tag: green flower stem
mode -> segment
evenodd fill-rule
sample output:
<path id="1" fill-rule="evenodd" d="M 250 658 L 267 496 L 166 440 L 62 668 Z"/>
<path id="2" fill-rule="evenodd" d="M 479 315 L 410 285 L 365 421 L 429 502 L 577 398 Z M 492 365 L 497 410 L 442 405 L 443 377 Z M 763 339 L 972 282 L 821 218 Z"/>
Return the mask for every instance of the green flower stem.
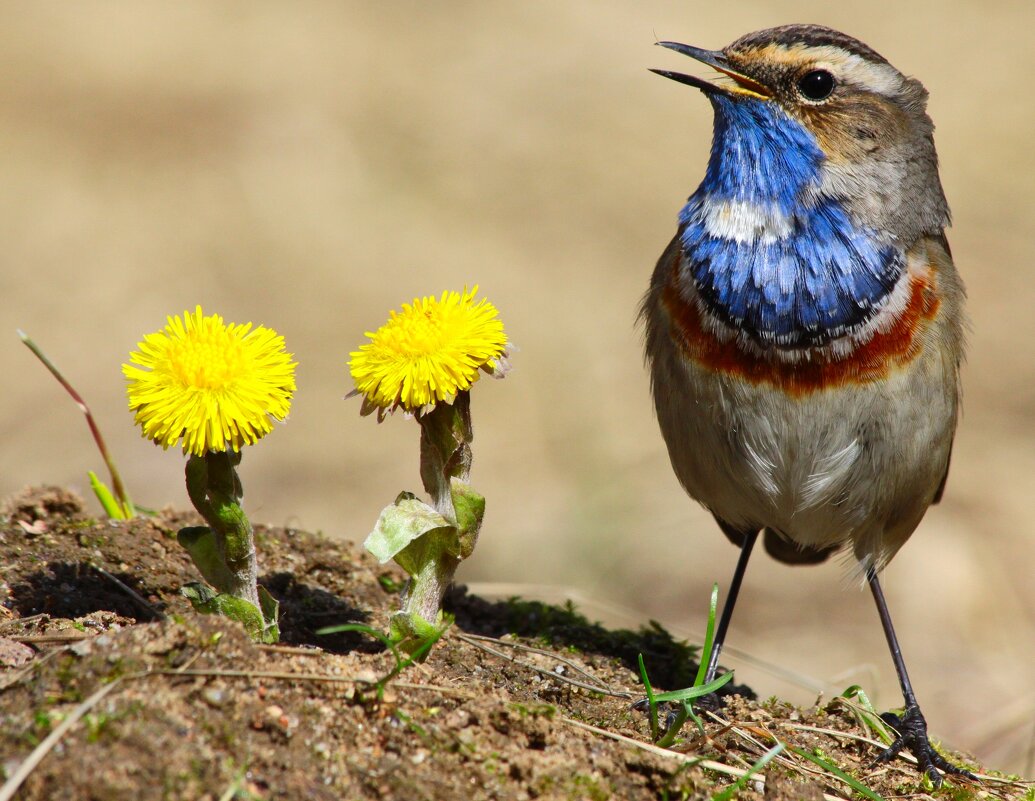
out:
<path id="1" fill-rule="evenodd" d="M 435 405 L 432 411 L 417 418 L 421 428 L 421 477 L 425 488 L 431 497 L 436 510 L 454 524 L 456 519 L 452 498 L 451 479 L 457 479 L 465 483 L 469 481 L 472 459 L 471 443 L 473 439 L 470 409 L 470 396 L 468 391 L 460 391 L 452 404 L 442 402 Z"/>
<path id="2" fill-rule="evenodd" d="M 468 392 L 459 392 L 453 404 L 441 403 L 416 418 L 421 427 L 421 476 L 432 505 L 405 491 L 382 511 L 375 526 L 364 542 L 364 547 L 382 563 L 393 560 L 410 576 L 404 608 L 392 616 L 390 628 L 392 639 L 409 652 L 423 648 L 422 644 L 439 637 L 447 624 L 441 611 L 441 603 L 459 564 L 473 553 L 484 515 L 485 499 L 466 482 L 470 475 L 472 433 Z"/>
<path id="3" fill-rule="evenodd" d="M 189 496 L 194 506 L 207 522 L 212 536 L 213 553 L 204 554 L 205 547 L 190 547 L 181 537 L 181 544 L 187 547 L 202 574 L 218 591 L 246 601 L 261 609 L 257 585 L 258 569 L 252 528 L 240 504 L 243 492 L 236 469 L 241 459 L 240 452 L 208 452 L 202 457 L 191 454 L 186 467 L 186 483 Z M 203 534 L 194 538 L 196 544 L 208 539 Z"/>
<path id="4" fill-rule="evenodd" d="M 440 606 L 445 593 L 452 581 L 460 560 L 450 554 L 442 553 L 438 559 L 429 559 L 416 574 L 412 576 L 405 611 L 410 616 L 412 624 L 417 624 L 414 616 L 433 627 L 437 627 L 441 621 Z M 421 629 L 420 625 L 414 625 L 415 630 Z"/>
<path id="5" fill-rule="evenodd" d="M 452 524 L 457 526 L 457 514 L 453 499 L 453 480 L 467 483 L 471 472 L 473 431 L 471 421 L 469 392 L 460 390 L 452 404 L 438 402 L 430 412 L 417 417 L 421 430 L 420 452 L 422 481 L 436 511 Z M 443 551 L 438 559 L 429 559 L 411 579 L 405 611 L 412 616 L 419 616 L 423 621 L 436 625 L 439 619 L 442 600 L 456 572 L 460 559 Z"/>

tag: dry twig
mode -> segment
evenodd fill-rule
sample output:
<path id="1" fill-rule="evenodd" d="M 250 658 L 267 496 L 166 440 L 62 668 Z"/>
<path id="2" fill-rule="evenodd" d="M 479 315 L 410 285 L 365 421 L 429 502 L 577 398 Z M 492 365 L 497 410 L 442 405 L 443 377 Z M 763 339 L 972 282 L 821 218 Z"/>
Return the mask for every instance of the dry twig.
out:
<path id="1" fill-rule="evenodd" d="M 93 564 L 94 570 L 109 580 L 125 593 L 142 609 L 146 612 L 154 619 L 160 621 L 165 621 L 168 619 L 166 615 L 156 608 L 138 593 L 114 575 L 103 569 Z"/>
<path id="2" fill-rule="evenodd" d="M 691 757 L 647 743 L 576 720 L 564 717 L 560 719 L 570 725 L 625 744 L 644 751 L 685 764 L 700 767 L 707 770 L 736 778 L 742 777 L 747 771 L 739 768 L 699 757 Z M 824 801 L 845 801 L 844 797 L 830 795 L 824 792 L 823 797 Z M 756 774 L 753 778 L 764 784 L 764 776 Z"/>
<path id="3" fill-rule="evenodd" d="M 505 653 L 487 645 L 483 640 L 488 640 L 504 646 L 516 645 L 491 638 L 475 638 L 470 635 L 457 635 L 459 639 L 481 650 L 510 662 L 561 682 L 604 695 L 621 698 L 634 698 L 632 694 L 622 691 L 614 691 L 605 685 L 599 683 L 592 684 L 575 679 L 538 666 Z M 556 654 L 544 651 L 539 651 L 562 663 L 575 668 L 581 673 L 589 676 L 595 683 L 599 680 L 576 666 L 569 660 Z M 526 646 L 530 650 L 536 650 Z"/>

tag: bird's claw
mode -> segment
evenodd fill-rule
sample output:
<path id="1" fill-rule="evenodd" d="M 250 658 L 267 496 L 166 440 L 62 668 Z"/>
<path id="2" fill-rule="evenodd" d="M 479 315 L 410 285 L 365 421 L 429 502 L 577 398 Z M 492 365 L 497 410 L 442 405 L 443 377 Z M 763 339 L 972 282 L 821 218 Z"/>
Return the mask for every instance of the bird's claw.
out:
<path id="1" fill-rule="evenodd" d="M 674 724 L 678 716 L 681 706 L 674 702 L 662 702 L 657 705 L 659 712 L 664 712 L 664 720 L 659 722 L 659 729 L 663 732 L 668 731 Z M 643 698 L 631 704 L 630 708 L 636 711 L 644 714 L 649 713 L 650 705 L 650 700 L 647 698 Z"/>
<path id="2" fill-rule="evenodd" d="M 919 769 L 928 776 L 934 786 L 939 787 L 942 783 L 942 772 L 976 781 L 974 774 L 949 762 L 936 751 L 929 741 L 926 721 L 918 706 L 914 704 L 906 709 L 902 716 L 891 713 L 882 714 L 882 719 L 898 733 L 897 739 L 876 758 L 871 766 L 891 761 L 904 749 L 908 749 L 917 760 Z"/>

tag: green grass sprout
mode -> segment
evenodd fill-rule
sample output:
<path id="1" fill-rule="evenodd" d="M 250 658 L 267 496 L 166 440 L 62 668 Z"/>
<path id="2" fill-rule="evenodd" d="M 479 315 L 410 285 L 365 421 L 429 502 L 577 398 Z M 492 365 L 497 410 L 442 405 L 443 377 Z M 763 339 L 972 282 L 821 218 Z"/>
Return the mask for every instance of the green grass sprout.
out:
<path id="1" fill-rule="evenodd" d="M 132 519 L 135 515 L 135 508 L 125 488 L 113 459 L 90 409 L 79 393 L 29 336 L 19 329 L 17 333 L 21 340 L 52 374 L 73 399 L 83 413 L 97 447 L 108 469 L 112 486 L 111 490 L 99 480 L 93 471 L 88 472 L 91 487 L 108 516 L 114 519 Z"/>
<path id="2" fill-rule="evenodd" d="M 652 741 L 657 741 L 660 735 L 658 723 L 657 702 L 655 695 L 644 664 L 643 655 L 638 653 L 638 666 L 640 675 L 647 697 L 650 732 Z"/>
<path id="3" fill-rule="evenodd" d="M 655 702 L 662 702 L 677 701 L 682 702 L 682 706 L 665 733 L 656 743 L 659 747 L 666 748 L 670 747 L 676 743 L 678 733 L 688 717 L 693 717 L 699 732 L 704 733 L 703 723 L 693 711 L 691 702 L 695 699 L 715 692 L 733 679 L 733 672 L 729 672 L 708 683 L 670 692 L 655 694 L 654 698 Z"/>
<path id="4" fill-rule="evenodd" d="M 387 635 L 369 626 L 362 624 L 341 624 L 317 629 L 316 634 L 321 636 L 344 632 L 356 632 L 367 635 L 383 644 L 392 654 L 395 660 L 395 667 L 375 683 L 377 701 L 383 700 L 385 690 L 390 682 L 415 663 L 423 660 L 446 631 L 448 626 L 436 629 L 404 656 L 400 651 L 397 642 Z"/>
<path id="5" fill-rule="evenodd" d="M 715 624 L 717 612 L 719 588 L 717 583 L 713 583 L 706 626 L 706 630 L 697 672 L 694 682 L 695 687 L 700 685 L 706 677 L 708 664 L 710 664 L 714 641 Z M 705 733 L 703 721 L 693 712 L 691 704 L 686 703 L 683 710 L 693 721 L 700 735 Z M 732 679 L 732 672 L 727 675 Z"/>
<path id="6" fill-rule="evenodd" d="M 701 653 L 701 657 L 698 670 L 694 684 L 698 685 L 702 683 L 706 675 L 707 667 L 710 663 L 714 641 L 714 634 L 719 592 L 718 584 L 714 582 L 710 598 L 709 611 L 706 627 L 705 637 Z"/>
<path id="7" fill-rule="evenodd" d="M 814 753 L 793 746 L 788 749 L 793 753 L 813 763 L 822 769 L 838 777 L 852 788 L 855 792 L 871 801 L 886 801 L 883 797 L 867 787 L 859 781 L 842 770 L 831 761 Z"/>
<path id="8" fill-rule="evenodd" d="M 691 687 L 679 690 L 655 694 L 654 698 L 656 702 L 677 701 L 689 701 L 712 693 L 731 681 L 734 675 L 731 671 L 720 676 L 712 681 L 702 685 L 695 685 Z"/>
<path id="9" fill-rule="evenodd" d="M 642 654 L 638 655 L 639 672 L 647 694 L 648 711 L 650 722 L 651 737 L 659 747 L 667 748 L 675 744 L 679 732 L 687 718 L 692 718 L 700 734 L 704 733 L 703 721 L 693 711 L 692 700 L 713 693 L 733 679 L 734 673 L 730 671 L 707 683 L 703 683 L 706 675 L 714 640 L 714 633 L 718 599 L 718 585 L 713 583 L 704 642 L 700 663 L 693 685 L 685 689 L 659 693 L 654 693 L 643 661 Z M 663 702 L 681 702 L 681 708 L 662 735 L 658 722 L 657 704 Z"/>
<path id="10" fill-rule="evenodd" d="M 858 685 L 852 685 L 831 701 L 831 703 L 839 703 L 849 709 L 853 714 L 859 726 L 870 731 L 888 746 L 896 739 L 887 725 L 873 706 L 864 690 Z"/>
<path id="11" fill-rule="evenodd" d="M 730 801 L 738 792 L 746 787 L 752 776 L 761 770 L 787 747 L 785 743 L 779 742 L 775 746 L 762 755 L 748 770 L 731 785 L 720 792 L 713 795 L 711 801 Z"/>

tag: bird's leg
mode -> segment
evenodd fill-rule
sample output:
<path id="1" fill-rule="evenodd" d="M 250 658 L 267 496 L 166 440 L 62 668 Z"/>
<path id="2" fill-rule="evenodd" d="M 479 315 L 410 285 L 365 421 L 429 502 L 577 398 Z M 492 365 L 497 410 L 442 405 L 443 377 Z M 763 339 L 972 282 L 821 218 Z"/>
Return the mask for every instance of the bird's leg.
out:
<path id="1" fill-rule="evenodd" d="M 934 749 L 929 740 L 926 721 L 920 709 L 913 691 L 887 605 L 875 570 L 871 567 L 867 572 L 867 579 L 873 595 L 901 686 L 905 708 L 902 716 L 888 713 L 881 716 L 898 734 L 897 739 L 874 760 L 874 764 L 890 761 L 904 748 L 908 748 L 917 759 L 920 770 L 927 775 L 936 787 L 941 785 L 942 777 L 939 771 L 972 779 L 976 778 L 973 774 L 948 762 Z"/>
<path id="2" fill-rule="evenodd" d="M 750 556 L 759 532 L 755 531 L 742 534 L 741 550 L 730 586 L 714 636 L 710 655 L 701 655 L 709 658 L 708 666 L 704 680 L 705 684 L 713 680 L 718 666 L 718 660 L 727 632 Z"/>

